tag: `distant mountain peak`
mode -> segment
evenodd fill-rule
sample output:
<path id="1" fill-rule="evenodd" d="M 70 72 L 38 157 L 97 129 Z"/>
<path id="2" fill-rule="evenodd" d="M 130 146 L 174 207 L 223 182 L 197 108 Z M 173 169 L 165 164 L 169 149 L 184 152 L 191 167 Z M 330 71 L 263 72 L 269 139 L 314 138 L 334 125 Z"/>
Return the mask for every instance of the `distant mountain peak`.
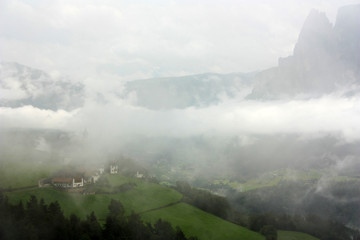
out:
<path id="1" fill-rule="evenodd" d="M 325 14 L 317 10 L 312 10 L 306 19 L 302 28 L 292 56 L 285 58 L 280 58 L 278 67 L 272 68 L 259 73 L 255 78 L 255 86 L 249 98 L 264 98 L 269 99 L 290 98 L 295 96 L 310 97 L 317 97 L 339 90 L 343 91 L 346 96 L 348 89 L 360 91 L 360 5 L 356 5 L 346 6 L 339 9 L 335 25 L 336 26 L 332 26 Z"/>
<path id="2" fill-rule="evenodd" d="M 317 10 L 313 9 L 310 13 L 306 19 L 304 23 L 294 50 L 294 56 L 301 55 L 306 55 L 311 54 L 314 49 L 317 48 L 331 47 L 330 41 L 332 33 L 332 25 L 326 16 L 325 12 L 320 12 Z"/>

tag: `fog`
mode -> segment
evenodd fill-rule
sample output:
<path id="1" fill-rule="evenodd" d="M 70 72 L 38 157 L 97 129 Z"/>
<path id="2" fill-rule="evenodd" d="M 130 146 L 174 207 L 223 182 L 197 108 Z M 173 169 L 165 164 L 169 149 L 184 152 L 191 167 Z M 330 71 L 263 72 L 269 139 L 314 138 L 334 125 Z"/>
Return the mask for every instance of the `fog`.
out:
<path id="1" fill-rule="evenodd" d="M 8 150 L 20 148 L 6 132 L 29 130 L 44 132 L 33 136 L 31 147 L 40 152 L 57 152 L 61 159 L 70 158 L 75 161 L 104 162 L 113 154 L 125 155 L 149 165 L 162 161 L 168 167 L 191 165 L 193 175 L 209 173 L 236 175 L 264 172 L 288 167 L 305 168 L 326 168 L 339 173 L 353 174 L 359 163 L 360 119 L 359 68 L 356 43 L 360 37 L 356 34 L 343 34 L 358 29 L 358 5 L 337 10 L 343 4 L 359 3 L 355 1 L 322 1 L 286 3 L 282 1 L 255 1 L 251 3 L 229 1 L 225 4 L 200 2 L 195 4 L 188 2 L 157 3 L 153 5 L 142 2 L 132 3 L 66 2 L 44 3 L 40 1 L 2 1 L 0 13 L 1 79 L 0 114 L 2 143 Z M 59 131 L 67 136 L 62 145 L 45 135 L 49 131 Z"/>
<path id="2" fill-rule="evenodd" d="M 55 111 L 26 106 L 18 108 L 1 107 L 0 111 L 2 128 L 15 129 L 58 129 L 78 136 L 74 144 L 81 144 L 68 149 L 68 153 L 63 153 L 64 157 L 72 156 L 73 160 L 82 160 L 86 157 L 89 163 L 94 161 L 105 162 L 112 153 L 122 154 L 146 163 L 152 163 L 162 159 L 173 163 L 177 161 L 183 165 L 197 166 L 194 174 L 200 174 L 206 165 L 206 172 L 215 171 L 219 174 L 243 174 L 287 167 L 307 168 L 314 167 L 330 167 L 333 171 L 346 173 L 347 171 L 357 169 L 360 162 L 357 158 L 360 134 L 360 97 L 356 96 L 346 98 L 333 94 L 314 99 L 300 100 L 259 101 L 240 99 L 225 100 L 215 105 L 203 108 L 191 107 L 183 109 L 161 110 L 152 110 L 134 105 L 126 100 L 120 100 L 103 104 L 88 98 L 83 107 L 72 111 L 59 110 Z M 60 151 L 54 145 L 52 150 L 43 138 L 36 138 L 35 149 Z M 85 131 L 87 136 L 82 138 Z"/>
<path id="3" fill-rule="evenodd" d="M 274 134 L 279 133 L 290 134 L 294 133 L 303 134 L 307 137 L 330 133 L 340 136 L 343 141 L 350 142 L 359 140 L 360 97 L 356 96 L 345 98 L 334 94 L 315 99 L 304 100 L 274 101 L 230 100 L 221 102 L 213 106 L 202 108 L 191 107 L 184 109 L 177 109 L 156 111 L 132 105 L 122 100 L 105 104 L 100 104 L 92 100 L 87 101 L 84 107 L 71 111 L 60 110 L 56 111 L 41 109 L 30 106 L 15 108 L 1 107 L 2 127 L 19 128 L 50 128 L 74 131 L 87 129 L 91 135 L 97 136 L 103 134 L 108 136 L 115 135 L 126 137 L 133 135 L 142 135 L 152 137 L 166 136 L 173 137 L 190 137 L 200 135 L 213 135 L 226 136 L 256 134 Z"/>

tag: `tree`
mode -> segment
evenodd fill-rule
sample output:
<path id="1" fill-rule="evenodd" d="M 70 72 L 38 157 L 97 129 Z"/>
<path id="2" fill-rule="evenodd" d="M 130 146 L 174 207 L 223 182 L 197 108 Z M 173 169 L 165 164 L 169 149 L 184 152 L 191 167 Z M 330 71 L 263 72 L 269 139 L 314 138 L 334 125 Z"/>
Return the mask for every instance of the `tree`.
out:
<path id="1" fill-rule="evenodd" d="M 102 239 L 102 230 L 100 226 L 94 213 L 95 212 L 91 212 L 91 213 L 87 218 L 82 224 L 82 232 L 86 232 L 90 240 L 98 240 Z"/>
<path id="2" fill-rule="evenodd" d="M 122 218 L 124 216 L 125 212 L 123 205 L 119 201 L 112 199 L 111 198 L 110 206 L 109 204 L 108 208 L 110 212 L 109 215 L 113 217 L 118 217 Z"/>
<path id="3" fill-rule="evenodd" d="M 261 234 L 265 236 L 266 240 L 277 240 L 277 232 L 276 228 L 272 225 L 265 225 L 260 231 Z"/>

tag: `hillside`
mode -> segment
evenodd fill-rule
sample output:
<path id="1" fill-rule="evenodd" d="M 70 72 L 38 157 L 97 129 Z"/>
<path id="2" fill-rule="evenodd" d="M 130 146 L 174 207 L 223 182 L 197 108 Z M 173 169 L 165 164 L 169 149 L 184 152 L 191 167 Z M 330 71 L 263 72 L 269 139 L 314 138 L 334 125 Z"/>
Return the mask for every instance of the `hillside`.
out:
<path id="1" fill-rule="evenodd" d="M 189 107 L 205 107 L 216 104 L 227 98 L 231 99 L 244 97 L 250 93 L 252 85 L 251 80 L 255 73 L 237 73 L 225 74 L 207 73 L 205 74 L 193 75 L 178 77 L 158 78 L 139 80 L 130 81 L 125 84 L 125 90 L 122 97 L 131 98 L 135 99 L 135 104 L 144 107 L 151 109 L 181 109 Z"/>
<path id="2" fill-rule="evenodd" d="M 158 218 L 168 221 L 174 226 L 179 226 L 184 232 L 188 236 L 196 235 L 200 239 L 249 239 L 247 240 L 256 239 L 263 239 L 263 236 L 258 233 L 253 232 L 245 228 L 223 220 L 190 205 L 185 203 L 181 203 L 170 207 L 142 214 L 141 215 L 144 220 L 153 223 L 155 223 Z"/>
<path id="3" fill-rule="evenodd" d="M 43 71 L 26 66 L 13 62 L 0 62 L 0 89 L 2 93 L 0 97 L 0 107 L 5 107 L 16 108 L 28 105 L 42 109 L 59 110 L 59 109 L 72 110 L 83 106 L 84 101 L 85 87 L 81 82 L 74 82 L 64 77 L 54 77 Z"/>
<path id="4" fill-rule="evenodd" d="M 39 199 L 43 198 L 47 203 L 55 201 L 58 201 L 62 207 L 66 216 L 70 216 L 72 212 L 83 218 L 84 218 L 92 212 L 93 210 L 100 220 L 105 218 L 108 213 L 108 209 L 107 208 L 111 199 L 119 200 L 125 207 L 127 213 L 130 215 L 131 211 L 141 212 L 156 208 L 176 202 L 178 202 L 181 198 L 181 194 L 171 189 L 152 183 L 144 182 L 140 180 L 117 175 L 115 176 L 107 176 L 110 180 L 111 186 L 120 186 L 121 184 L 131 182 L 136 183 L 135 188 L 126 192 L 111 194 L 82 195 L 75 193 L 67 193 L 51 188 L 38 188 L 7 193 L 12 203 L 16 203 L 22 200 L 23 202 L 29 199 L 30 195 L 36 195 Z"/>
<path id="5" fill-rule="evenodd" d="M 120 193 L 108 194 L 82 195 L 74 193 L 68 193 L 51 188 L 38 188 L 16 191 L 7 193 L 11 203 L 15 204 L 21 201 L 25 202 L 33 195 L 44 199 L 46 203 L 58 201 L 64 212 L 65 216 L 69 216 L 74 213 L 83 219 L 93 211 L 102 223 L 108 212 L 108 206 L 112 198 L 118 200 L 123 204 L 128 215 L 133 211 L 140 214 L 144 221 L 155 223 L 157 219 L 161 218 L 170 222 L 173 227 L 180 226 L 187 236 L 197 235 L 201 239 L 218 239 L 222 235 L 221 239 L 260 239 L 264 239 L 261 235 L 244 228 L 221 219 L 189 205 L 184 203 L 180 203 L 182 196 L 180 193 L 170 188 L 162 186 L 158 184 L 146 182 L 138 179 L 117 175 L 107 175 L 106 177 L 112 188 L 123 184 L 132 183 L 136 184 L 134 188 Z"/>

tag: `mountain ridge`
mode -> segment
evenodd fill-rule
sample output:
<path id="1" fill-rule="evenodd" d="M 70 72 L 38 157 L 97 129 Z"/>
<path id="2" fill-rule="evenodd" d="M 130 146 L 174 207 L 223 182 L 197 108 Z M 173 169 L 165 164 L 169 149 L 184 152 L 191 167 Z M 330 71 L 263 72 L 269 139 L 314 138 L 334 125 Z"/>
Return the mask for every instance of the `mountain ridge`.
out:
<path id="1" fill-rule="evenodd" d="M 360 85 L 360 58 L 358 53 L 360 52 L 360 4 L 341 7 L 338 11 L 338 15 L 334 26 L 331 25 L 325 14 L 316 10 L 312 10 L 305 21 L 292 55 L 288 57 L 279 59 L 278 66 L 260 72 L 255 78 L 255 86 L 249 98 L 254 99 L 274 99 L 289 98 L 301 95 L 305 97 L 316 97 L 336 91 L 340 89 L 350 88 L 354 85 Z"/>
<path id="2" fill-rule="evenodd" d="M 64 109 L 69 111 L 83 106 L 84 100 L 84 90 L 85 86 L 79 82 L 73 82 L 66 78 L 62 77 L 56 78 L 41 70 L 33 68 L 14 62 L 0 62 L 0 89 L 1 93 L 0 100 L 0 106 L 14 108 L 30 105 L 42 109 L 47 109 L 56 111 L 60 109 Z"/>

